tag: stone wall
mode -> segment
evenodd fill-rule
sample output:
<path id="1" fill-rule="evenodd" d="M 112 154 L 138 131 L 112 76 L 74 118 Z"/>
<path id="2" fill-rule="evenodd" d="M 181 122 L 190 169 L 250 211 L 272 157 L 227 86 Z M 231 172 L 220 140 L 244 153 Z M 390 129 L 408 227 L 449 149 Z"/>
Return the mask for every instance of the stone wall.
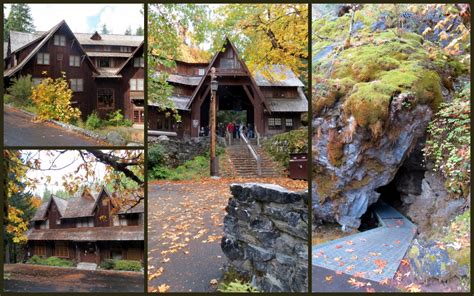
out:
<path id="1" fill-rule="evenodd" d="M 301 193 L 291 192 L 280 186 L 268 184 L 248 183 L 244 184 L 231 184 L 232 195 L 226 208 L 227 215 L 224 219 L 224 234 L 221 244 L 221 248 L 232 266 L 240 272 L 252 279 L 252 284 L 260 290 L 267 292 L 308 292 L 308 192 Z"/>

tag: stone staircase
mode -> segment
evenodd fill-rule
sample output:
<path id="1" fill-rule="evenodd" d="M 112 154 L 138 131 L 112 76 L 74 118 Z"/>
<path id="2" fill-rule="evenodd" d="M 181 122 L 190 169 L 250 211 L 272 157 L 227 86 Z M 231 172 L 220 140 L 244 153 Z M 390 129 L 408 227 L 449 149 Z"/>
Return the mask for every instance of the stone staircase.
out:
<path id="1" fill-rule="evenodd" d="M 261 148 L 257 146 L 254 140 L 251 140 L 252 146 L 260 157 L 261 159 L 261 176 L 258 176 L 257 171 L 257 163 L 245 144 L 237 139 L 233 141 L 232 146 L 227 146 L 226 150 L 230 160 L 238 177 L 246 177 L 250 178 L 261 177 L 279 177 L 284 176 L 284 169 L 279 166 L 279 164 L 275 163 L 267 153 Z"/>

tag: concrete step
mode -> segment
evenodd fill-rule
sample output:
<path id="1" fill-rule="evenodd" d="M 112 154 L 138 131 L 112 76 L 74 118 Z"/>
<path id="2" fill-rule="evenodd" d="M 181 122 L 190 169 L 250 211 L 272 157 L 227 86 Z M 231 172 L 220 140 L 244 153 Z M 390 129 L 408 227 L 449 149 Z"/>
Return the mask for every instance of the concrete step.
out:
<path id="1" fill-rule="evenodd" d="M 96 263 L 80 262 L 77 265 L 77 269 L 84 270 L 95 270 L 97 269 L 97 265 Z"/>

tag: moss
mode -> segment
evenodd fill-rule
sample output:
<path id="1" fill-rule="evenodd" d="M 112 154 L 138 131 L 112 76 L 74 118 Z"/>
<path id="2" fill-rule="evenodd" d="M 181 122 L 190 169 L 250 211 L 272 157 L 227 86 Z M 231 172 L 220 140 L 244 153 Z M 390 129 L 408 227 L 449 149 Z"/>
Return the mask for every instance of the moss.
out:
<path id="1" fill-rule="evenodd" d="M 330 176 L 329 176 L 322 174 L 318 174 L 314 176 L 314 181 L 316 185 L 316 189 L 319 196 L 321 202 L 324 202 L 327 198 L 331 199 L 331 196 L 335 194 L 335 183 Z"/>
<path id="2" fill-rule="evenodd" d="M 433 110 L 437 110 L 439 105 L 443 100 L 442 96 L 440 76 L 434 71 L 429 70 L 425 70 L 418 73 L 419 78 L 414 84 L 414 89 L 418 103 L 430 105 Z"/>
<path id="3" fill-rule="evenodd" d="M 408 255 L 409 257 L 414 259 L 418 257 L 419 255 L 419 250 L 417 246 L 411 246 L 413 247 L 409 250 Z"/>
<path id="4" fill-rule="evenodd" d="M 345 144 L 343 140 L 343 138 L 338 132 L 336 129 L 333 129 L 329 131 L 328 143 L 327 148 L 328 158 L 330 162 L 333 166 L 340 166 L 342 163 L 343 158 L 344 154 L 344 148 Z"/>
<path id="5" fill-rule="evenodd" d="M 448 253 L 450 257 L 451 258 L 455 260 L 460 266 L 470 266 L 470 248 L 462 248 L 458 250 L 456 250 L 453 248 L 447 248 Z"/>

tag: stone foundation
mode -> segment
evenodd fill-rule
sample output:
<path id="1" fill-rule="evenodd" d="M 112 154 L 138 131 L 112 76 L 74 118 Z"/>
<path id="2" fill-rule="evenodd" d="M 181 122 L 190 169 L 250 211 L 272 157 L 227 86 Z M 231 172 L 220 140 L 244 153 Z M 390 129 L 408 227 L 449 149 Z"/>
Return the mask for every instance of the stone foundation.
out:
<path id="1" fill-rule="evenodd" d="M 231 184 L 232 195 L 226 208 L 227 215 L 224 219 L 224 235 L 221 242 L 221 248 L 232 266 L 240 272 L 252 279 L 252 284 L 260 290 L 266 292 L 308 292 L 308 194 L 292 192 L 280 186 L 268 184 L 248 183 L 244 184 Z"/>

